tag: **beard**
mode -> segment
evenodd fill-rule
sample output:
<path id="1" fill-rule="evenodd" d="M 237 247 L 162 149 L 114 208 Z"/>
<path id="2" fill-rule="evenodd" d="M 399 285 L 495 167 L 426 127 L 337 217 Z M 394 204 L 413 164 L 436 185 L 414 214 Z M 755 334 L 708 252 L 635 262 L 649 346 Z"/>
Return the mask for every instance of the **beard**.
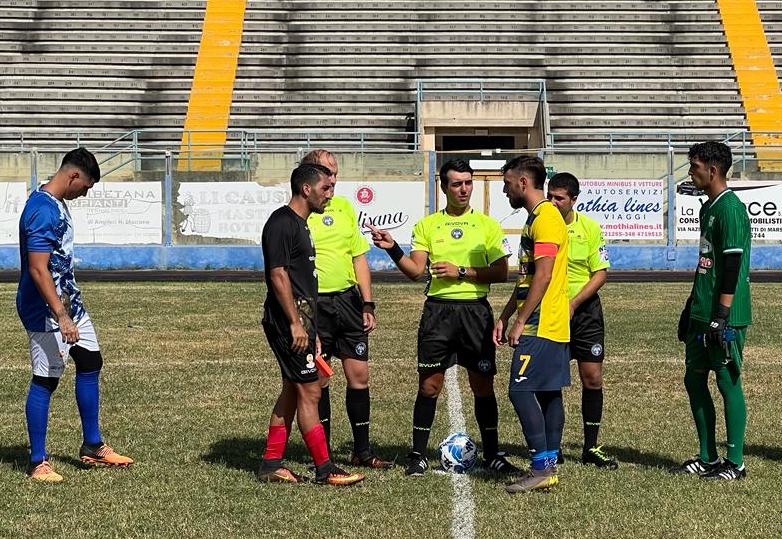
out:
<path id="1" fill-rule="evenodd" d="M 514 209 L 518 209 L 523 208 L 525 200 L 525 196 L 521 194 L 516 196 L 510 195 L 508 197 L 510 206 Z"/>

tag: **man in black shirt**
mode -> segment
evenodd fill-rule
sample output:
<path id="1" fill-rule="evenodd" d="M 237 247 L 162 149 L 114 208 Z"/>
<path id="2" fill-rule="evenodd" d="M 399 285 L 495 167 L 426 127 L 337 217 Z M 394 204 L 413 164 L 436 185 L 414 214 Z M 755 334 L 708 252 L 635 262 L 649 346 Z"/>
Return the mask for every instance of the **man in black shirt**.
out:
<path id="1" fill-rule="evenodd" d="M 330 460 L 324 429 L 319 419 L 318 404 L 321 392 L 315 360 L 321 350 L 316 331 L 317 274 L 315 267 L 315 250 L 306 221 L 311 212 L 323 213 L 325 205 L 334 194 L 328 168 L 318 165 L 308 164 L 297 167 L 291 175 L 292 196 L 289 204 L 272 213 L 263 229 L 262 243 L 267 291 L 262 324 L 271 348 L 280 366 L 283 385 L 271 415 L 265 452 L 258 476 L 261 481 L 297 483 L 303 479 L 282 465 L 282 459 L 294 417 L 316 467 L 316 482 L 335 485 L 352 485 L 364 479 L 363 475 L 349 473 L 335 466 Z"/>

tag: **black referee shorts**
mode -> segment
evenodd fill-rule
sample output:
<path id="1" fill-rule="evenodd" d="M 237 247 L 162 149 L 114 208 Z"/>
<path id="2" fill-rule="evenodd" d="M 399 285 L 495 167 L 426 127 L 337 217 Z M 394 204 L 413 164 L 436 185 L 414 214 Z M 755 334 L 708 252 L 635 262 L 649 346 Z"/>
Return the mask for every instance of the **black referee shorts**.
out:
<path id="1" fill-rule="evenodd" d="M 602 363 L 604 359 L 604 321 L 602 307 L 599 296 L 595 294 L 576 309 L 571 320 L 570 327 L 571 340 L 570 349 L 572 358 L 580 362 L 593 362 Z"/>
<path id="2" fill-rule="evenodd" d="M 262 325 L 270 346 L 279 364 L 282 377 L 287 380 L 297 383 L 311 383 L 319 379 L 315 363 L 316 341 L 316 331 L 314 322 L 308 309 L 303 309 L 297 303 L 297 309 L 309 336 L 307 349 L 302 353 L 294 352 L 291 347 L 292 339 L 290 327 L 286 317 L 281 313 L 272 313 L 265 309 Z"/>
<path id="3" fill-rule="evenodd" d="M 492 338 L 494 323 L 492 310 L 486 298 L 474 300 L 446 300 L 430 297 L 425 302 L 419 326 L 418 337 L 418 373 L 424 373 L 445 370 L 455 364 L 459 364 L 469 370 L 488 375 L 496 375 L 496 348 Z"/>
<path id="4" fill-rule="evenodd" d="M 333 355 L 342 358 L 349 358 L 367 361 L 369 352 L 368 335 L 364 330 L 363 323 L 363 301 L 357 287 L 352 287 L 344 291 L 319 294 L 317 306 L 318 316 L 318 334 L 320 338 L 323 358 L 330 359 Z"/>

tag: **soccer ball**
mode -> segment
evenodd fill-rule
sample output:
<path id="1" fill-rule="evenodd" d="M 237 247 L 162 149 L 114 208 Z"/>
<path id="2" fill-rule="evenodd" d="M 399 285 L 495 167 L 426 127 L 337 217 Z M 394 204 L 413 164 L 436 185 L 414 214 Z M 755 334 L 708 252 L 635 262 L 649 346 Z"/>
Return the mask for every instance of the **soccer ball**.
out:
<path id="1" fill-rule="evenodd" d="M 440 443 L 439 448 L 441 464 L 444 470 L 455 473 L 465 473 L 473 467 L 477 459 L 477 448 L 475 443 L 468 434 L 461 432 L 450 434 L 450 435 Z"/>

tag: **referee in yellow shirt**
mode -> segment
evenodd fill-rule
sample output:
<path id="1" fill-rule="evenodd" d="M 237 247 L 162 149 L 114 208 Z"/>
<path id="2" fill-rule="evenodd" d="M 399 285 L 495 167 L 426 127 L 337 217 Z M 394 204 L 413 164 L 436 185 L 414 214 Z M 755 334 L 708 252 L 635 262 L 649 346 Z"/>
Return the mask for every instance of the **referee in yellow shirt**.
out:
<path id="1" fill-rule="evenodd" d="M 373 468 L 389 468 L 393 464 L 377 457 L 372 450 L 369 439 L 370 417 L 370 401 L 368 359 L 369 350 L 368 335 L 376 326 L 371 287 L 371 277 L 365 254 L 369 249 L 369 244 L 360 232 L 355 211 L 349 201 L 343 197 L 333 196 L 327 204 L 322 214 L 313 213 L 307 221 L 316 250 L 315 264 L 318 276 L 317 321 L 323 356 L 329 362 L 332 356 L 340 358 L 347 381 L 345 403 L 353 434 L 354 446 L 351 465 Z M 302 160 L 302 164 L 316 164 L 324 166 L 331 171 L 332 190 L 338 175 L 338 165 L 334 155 L 323 149 L 310 152 Z M 328 377 L 321 376 L 322 393 L 319 403 L 319 415 L 329 442 L 331 413 Z"/>
<path id="2" fill-rule="evenodd" d="M 602 231 L 598 223 L 573 209 L 580 191 L 578 179 L 570 173 L 557 173 L 548 183 L 548 198 L 559 210 L 566 224 L 569 238 L 568 263 L 568 292 L 571 320 L 571 336 L 570 349 L 571 357 L 577 361 L 582 385 L 582 414 L 584 429 L 584 443 L 581 462 L 612 470 L 618 468 L 618 461 L 607 455 L 597 443 L 603 408 L 604 323 L 602 307 L 598 292 L 607 280 L 607 270 L 610 266 L 608 253 Z M 560 452 L 559 463 L 564 460 Z"/>
<path id="3" fill-rule="evenodd" d="M 492 339 L 493 313 L 486 298 L 491 284 L 507 280 L 509 249 L 498 222 L 470 207 L 470 200 L 473 189 L 472 170 L 466 161 L 456 160 L 445 163 L 440 170 L 440 186 L 447 199 L 446 208 L 419 220 L 414 227 L 410 256 L 406 256 L 388 232 L 372 227 L 374 245 L 386 250 L 401 271 L 412 280 L 417 280 L 429 269 L 431 278 L 426 291 L 427 298 L 420 321 L 417 346 L 419 385 L 413 413 L 413 445 L 405 471 L 406 475 L 421 476 L 428 468 L 426 451 L 436 408 L 437 399 L 443 387 L 445 371 L 457 363 L 466 368 L 474 398 L 476 418 L 482 438 L 485 470 L 496 473 L 511 473 L 517 470 L 498 449 L 498 411 L 493 382 L 496 371 L 495 357 L 496 349 Z"/>

